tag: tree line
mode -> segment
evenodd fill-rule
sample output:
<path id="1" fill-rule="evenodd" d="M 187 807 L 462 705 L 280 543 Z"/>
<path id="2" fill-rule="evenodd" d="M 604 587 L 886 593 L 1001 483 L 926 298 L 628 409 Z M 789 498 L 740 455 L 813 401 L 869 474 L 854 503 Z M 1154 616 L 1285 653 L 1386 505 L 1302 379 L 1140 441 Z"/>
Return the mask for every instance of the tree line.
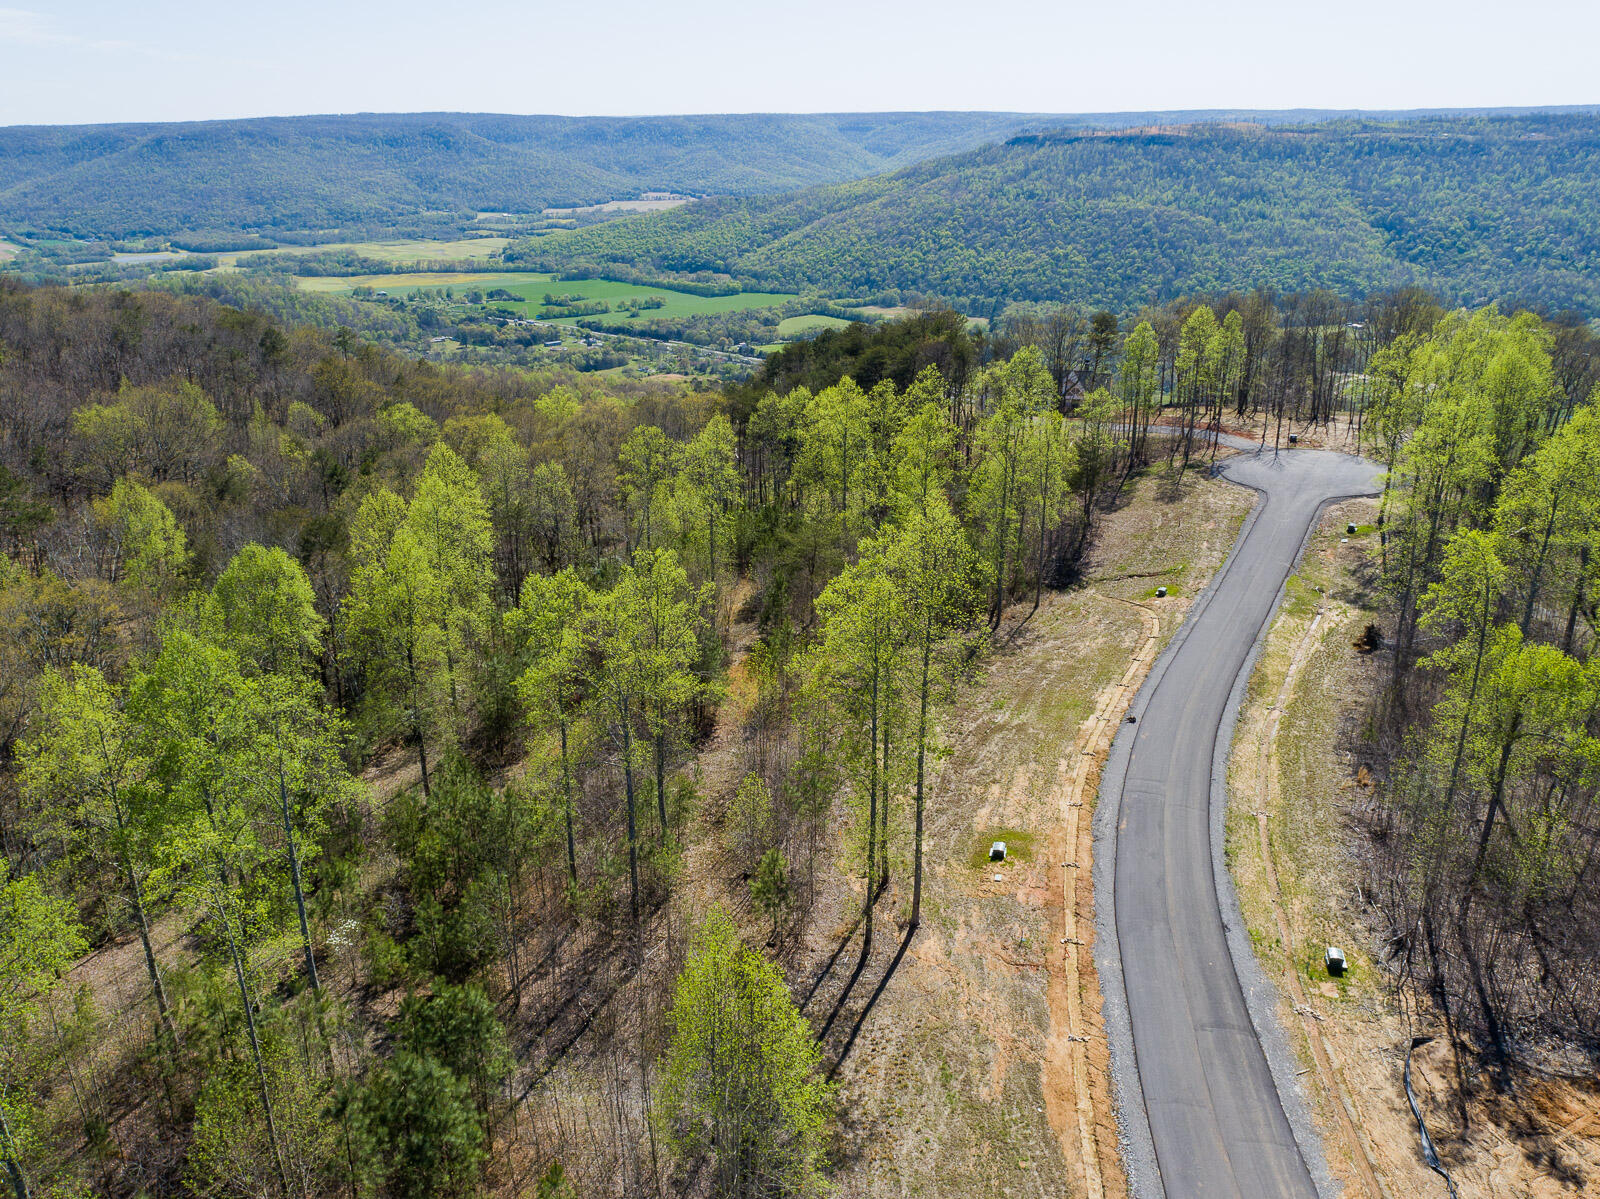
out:
<path id="1" fill-rule="evenodd" d="M 1413 327 L 1372 356 L 1368 444 L 1389 470 L 1381 504 L 1380 581 L 1393 612 L 1391 680 L 1375 710 L 1376 748 L 1386 769 L 1379 803 L 1368 817 L 1376 839 L 1374 893 L 1391 929 L 1387 952 L 1434 996 L 1448 1018 L 1477 1039 L 1490 1063 L 1503 1072 L 1552 1034 L 1571 1044 L 1593 1043 L 1600 980 L 1596 970 L 1596 855 L 1600 826 L 1592 773 L 1600 708 L 1592 650 L 1596 629 L 1596 473 L 1600 449 L 1593 370 L 1574 372 L 1562 360 L 1561 333 L 1529 313 L 1503 314 L 1491 308 Z"/>

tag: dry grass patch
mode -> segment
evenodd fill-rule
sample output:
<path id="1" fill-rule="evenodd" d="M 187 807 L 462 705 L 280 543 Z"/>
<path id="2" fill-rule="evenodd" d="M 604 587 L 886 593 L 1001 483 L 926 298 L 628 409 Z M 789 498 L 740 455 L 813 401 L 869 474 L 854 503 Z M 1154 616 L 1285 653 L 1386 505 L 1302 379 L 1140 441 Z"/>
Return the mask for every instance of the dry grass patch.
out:
<path id="1" fill-rule="evenodd" d="M 1081 1196 L 1091 1176 L 1103 1194 L 1123 1194 L 1093 959 L 1089 821 L 1099 758 L 1084 754 L 1108 714 L 1114 730 L 1130 662 L 1150 639 L 1170 636 L 1190 602 L 1187 594 L 1141 604 L 1149 572 L 1182 573 L 1186 593 L 1196 594 L 1224 558 L 1255 496 L 1226 483 L 1192 477 L 1175 487 L 1154 479 L 1140 479 L 1118 510 L 1107 514 L 1081 588 L 1046 596 L 1036 615 L 1020 604 L 1006 617 L 998 651 L 949 716 L 942 737 L 949 751 L 933 782 L 929 809 L 924 923 L 865 1023 L 839 1077 L 843 1117 L 836 1179 L 841 1196 Z M 875 984 L 900 941 L 891 924 L 862 981 Z M 910 891 L 902 875 L 878 911 L 899 911 Z M 1070 833 L 1063 815 L 1075 785 L 1087 794 Z M 1000 870 L 986 856 L 993 840 L 1006 840 L 1010 859 Z M 1080 1119 L 1074 1087 L 1086 1080 L 1095 1101 Z M 1072 1074 L 1062 1051 L 1068 1041 L 1088 1057 Z M 1069 904 L 1081 947 L 1062 945 Z M 1076 950 L 1077 995 L 1066 986 L 1068 949 Z M 810 961 L 820 962 L 836 943 L 822 938 L 810 947 Z M 1082 1146 L 1087 1142 L 1095 1159 L 1086 1172 Z"/>
<path id="2" fill-rule="evenodd" d="M 1307 1086 L 1331 1166 L 1353 1197 L 1369 1193 L 1359 1158 L 1370 1160 L 1380 1194 L 1442 1194 L 1442 1183 L 1424 1164 L 1401 1080 L 1405 1046 L 1413 1033 L 1439 1038 L 1415 1054 L 1413 1078 L 1430 1130 L 1462 1197 L 1600 1194 L 1600 1080 L 1525 1077 L 1512 1095 L 1496 1095 L 1487 1084 L 1456 1092 L 1457 1063 L 1435 1015 L 1393 990 L 1393 977 L 1371 956 L 1375 938 L 1362 893 L 1355 818 L 1373 798 L 1370 778 L 1355 762 L 1361 714 L 1386 675 L 1383 661 L 1359 653 L 1353 644 L 1374 614 L 1366 585 L 1374 501 L 1354 501 L 1329 510 L 1314 535 L 1287 604 L 1280 610 L 1252 677 L 1230 764 L 1227 854 L 1253 943 L 1267 973 L 1280 983 L 1280 1013 L 1313 1084 Z M 1261 848 L 1261 813 L 1289 935 L 1286 945 L 1274 908 L 1268 861 Z M 1331 978 L 1323 966 L 1323 949 L 1331 943 L 1345 950 L 1351 967 L 1343 977 Z M 1288 991 L 1292 972 L 1314 1018 L 1296 1012 Z M 1326 1051 L 1327 1067 L 1317 1064 L 1308 1037 L 1313 1026 Z"/>

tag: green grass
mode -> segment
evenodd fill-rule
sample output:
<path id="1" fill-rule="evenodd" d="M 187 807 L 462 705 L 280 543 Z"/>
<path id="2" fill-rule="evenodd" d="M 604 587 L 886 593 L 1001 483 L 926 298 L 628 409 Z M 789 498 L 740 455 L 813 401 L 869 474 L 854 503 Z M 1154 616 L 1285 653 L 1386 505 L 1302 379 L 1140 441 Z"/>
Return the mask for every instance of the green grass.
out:
<path id="1" fill-rule="evenodd" d="M 787 318 L 778 324 L 778 334 L 784 338 L 792 338 L 814 330 L 843 328 L 853 323 L 845 319 L 831 316 L 814 314 Z"/>
<path id="2" fill-rule="evenodd" d="M 638 323 L 655 318 L 677 318 L 703 314 L 770 308 L 792 300 L 792 294 L 749 292 L 728 296 L 698 296 L 661 287 L 643 287 L 636 284 L 603 279 L 558 281 L 553 274 L 530 272 L 448 272 L 338 277 L 307 277 L 296 280 L 301 289 L 346 294 L 360 285 L 386 291 L 391 295 L 408 295 L 420 289 L 453 288 L 459 300 L 467 290 L 503 290 L 523 297 L 528 303 L 492 303 L 487 306 L 510 315 L 539 319 L 544 294 L 581 296 L 588 300 L 610 301 L 613 311 L 598 316 L 608 322 Z M 633 318 L 620 309 L 622 300 L 661 297 L 666 303 L 660 307 L 643 309 Z M 564 317 L 558 323 L 575 324 L 580 317 Z"/>
<path id="3" fill-rule="evenodd" d="M 974 841 L 969 863 L 975 870 L 1003 865 L 989 861 L 990 846 L 996 841 L 1005 841 L 1007 849 L 1007 860 L 1031 861 L 1033 857 L 1034 834 L 1028 831 L 1006 828 L 999 828 L 982 832 Z"/>
<path id="4" fill-rule="evenodd" d="M 1328 970 L 1325 961 L 1325 945 L 1313 935 L 1300 948 L 1298 964 L 1302 975 L 1318 993 L 1318 998 L 1325 998 L 1319 991 L 1322 985 L 1331 981 L 1338 987 L 1340 998 L 1345 998 L 1356 971 L 1355 955 L 1346 947 L 1347 965 L 1343 974 L 1335 975 Z"/>
<path id="5" fill-rule="evenodd" d="M 1307 581 L 1297 573 L 1287 579 L 1283 608 L 1285 612 L 1297 617 L 1309 615 L 1314 612 L 1321 598 L 1314 585 Z"/>

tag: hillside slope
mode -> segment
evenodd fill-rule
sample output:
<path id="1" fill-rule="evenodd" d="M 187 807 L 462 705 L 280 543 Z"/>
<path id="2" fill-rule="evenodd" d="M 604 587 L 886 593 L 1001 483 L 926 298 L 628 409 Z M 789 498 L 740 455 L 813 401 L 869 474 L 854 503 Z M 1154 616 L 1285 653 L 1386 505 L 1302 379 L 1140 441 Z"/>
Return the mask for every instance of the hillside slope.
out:
<path id="1" fill-rule="evenodd" d="M 625 118 L 439 113 L 334 115 L 184 123 L 0 128 L 0 232 L 29 228 L 112 238 L 195 230 L 295 231 L 403 224 L 427 213 L 524 212 L 631 197 L 648 190 L 731 195 L 771 194 L 877 174 L 1008 138 L 1026 128 L 1119 128 L 1160 123 L 1248 119 L 1270 124 L 1360 115 L 1298 110 L 1247 112 L 1211 111 L 1063 115 L 965 112 L 704 115 Z"/>
<path id="2" fill-rule="evenodd" d="M 198 228 L 285 230 L 402 220 L 423 211 L 529 211 L 631 197 L 645 190 L 748 194 L 777 192 L 889 170 L 1008 136 L 1042 118 L 1002 112 L 598 118 L 440 114 L 371 114 L 171 124 L 0 128 L 0 221 L 81 233 L 120 236 Z"/>
<path id="3" fill-rule="evenodd" d="M 722 199 L 656 216 L 624 220 L 546 241 L 535 252 L 551 266 L 613 262 L 650 263 L 662 269 L 721 271 L 791 290 L 811 285 L 838 295 L 896 290 L 985 298 L 1073 298 L 1124 310 L 1182 292 L 1270 286 L 1286 290 L 1323 286 L 1348 294 L 1415 281 L 1460 302 L 1507 298 L 1600 312 L 1600 120 L 1590 113 L 1507 118 L 1447 117 L 1396 123 L 1353 121 L 1281 127 L 1215 124 L 1109 133 L 1035 133 L 875 178 L 778 197 Z"/>

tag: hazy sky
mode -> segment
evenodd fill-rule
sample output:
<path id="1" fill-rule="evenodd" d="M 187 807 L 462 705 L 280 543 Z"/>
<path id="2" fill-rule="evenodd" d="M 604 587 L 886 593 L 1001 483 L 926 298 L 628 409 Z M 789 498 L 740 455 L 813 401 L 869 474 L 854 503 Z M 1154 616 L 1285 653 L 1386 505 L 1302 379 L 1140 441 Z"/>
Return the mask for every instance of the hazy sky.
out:
<path id="1" fill-rule="evenodd" d="M 727 0 L 600 0 L 596 3 L 291 0 L 247 5 L 234 0 L 0 0 L 0 124 L 194 119 L 325 112 L 441 110 L 587 114 L 954 109 L 1072 112 L 1213 107 L 1424 107 L 1600 103 L 1600 0 L 1397 0 L 1308 3 L 1304 0 L 1093 0 L 919 0 L 915 3 L 827 0 L 783 4 Z"/>

